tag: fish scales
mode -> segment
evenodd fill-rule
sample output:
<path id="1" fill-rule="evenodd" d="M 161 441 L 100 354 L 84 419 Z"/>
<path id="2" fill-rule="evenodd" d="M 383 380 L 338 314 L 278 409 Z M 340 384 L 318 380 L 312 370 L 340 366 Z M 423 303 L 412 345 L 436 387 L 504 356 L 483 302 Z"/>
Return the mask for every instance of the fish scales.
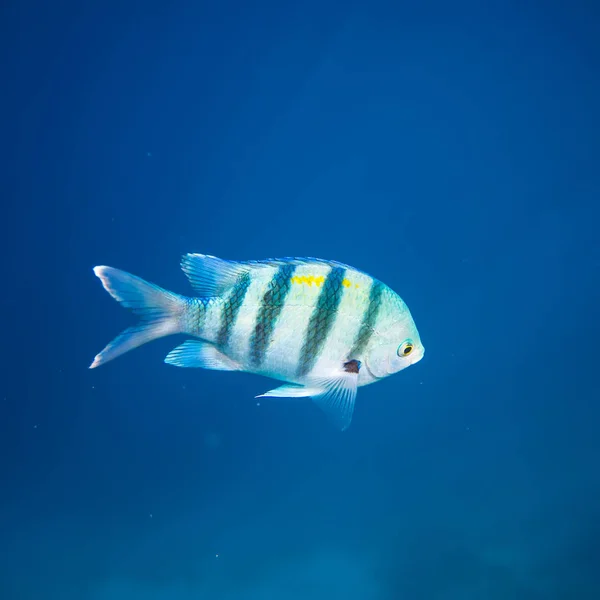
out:
<path id="1" fill-rule="evenodd" d="M 371 337 L 374 333 L 375 328 L 382 303 L 384 288 L 383 284 L 376 280 L 371 280 L 371 284 L 369 287 L 369 297 L 365 306 L 360 326 L 349 353 L 350 356 L 361 356 L 368 344 Z"/>
<path id="2" fill-rule="evenodd" d="M 272 341 L 267 353 L 264 365 L 264 374 L 272 376 L 279 372 L 283 373 L 287 381 L 298 381 L 298 369 L 301 361 L 307 357 L 305 346 L 307 337 L 312 331 L 314 336 L 314 329 L 311 330 L 311 321 L 326 283 L 332 272 L 332 266 L 322 263 L 297 265 L 292 278 L 292 284 L 280 317 L 280 321 L 273 334 Z"/>
<path id="3" fill-rule="evenodd" d="M 187 298 L 187 307 L 184 328 L 197 336 L 201 336 L 205 331 L 208 314 L 208 300 L 200 298 Z"/>
<path id="4" fill-rule="evenodd" d="M 234 327 L 234 334 L 229 348 L 224 350 L 242 366 L 244 370 L 254 372 L 250 366 L 252 335 L 255 329 L 257 319 L 259 315 L 262 299 L 278 270 L 276 264 L 248 270 L 251 283 Z"/>
<path id="5" fill-rule="evenodd" d="M 221 309 L 221 323 L 217 338 L 217 344 L 222 348 L 228 345 L 232 331 L 236 323 L 239 311 L 242 307 L 246 295 L 251 284 L 251 278 L 250 273 L 244 273 L 239 278 L 230 292 Z"/>
<path id="6" fill-rule="evenodd" d="M 342 296 L 337 311 L 337 315 L 318 361 L 317 368 L 320 371 L 335 369 L 342 362 L 361 357 L 363 348 L 358 351 L 354 348 L 356 340 L 360 334 L 366 315 L 369 311 L 370 291 L 373 285 L 378 287 L 378 283 L 368 276 L 355 270 L 347 269 L 342 284 Z"/>
<path id="7" fill-rule="evenodd" d="M 278 269 L 269 283 L 268 287 L 262 298 L 250 344 L 250 363 L 255 369 L 261 367 L 266 355 L 267 350 L 272 340 L 276 325 L 284 307 L 286 299 L 291 289 L 293 276 L 297 266 L 293 264 L 283 264 Z"/>
<path id="8" fill-rule="evenodd" d="M 321 352 L 337 316 L 338 308 L 344 292 L 343 282 L 345 277 L 346 269 L 339 267 L 334 267 L 327 276 L 318 295 L 317 303 L 312 312 L 305 332 L 297 373 L 297 377 L 304 377 L 311 371 Z"/>

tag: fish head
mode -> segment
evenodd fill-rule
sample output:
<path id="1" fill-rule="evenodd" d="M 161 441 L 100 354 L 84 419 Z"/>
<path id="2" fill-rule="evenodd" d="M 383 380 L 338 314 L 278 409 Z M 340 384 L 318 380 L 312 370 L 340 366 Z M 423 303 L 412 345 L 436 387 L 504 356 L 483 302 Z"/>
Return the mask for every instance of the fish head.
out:
<path id="1" fill-rule="evenodd" d="M 367 367 L 372 376 L 377 379 L 386 377 L 402 370 L 419 361 L 423 358 L 425 350 L 414 322 L 410 318 L 395 323 L 387 329 L 380 330 L 377 335 L 373 337 L 373 343 L 365 358 Z"/>

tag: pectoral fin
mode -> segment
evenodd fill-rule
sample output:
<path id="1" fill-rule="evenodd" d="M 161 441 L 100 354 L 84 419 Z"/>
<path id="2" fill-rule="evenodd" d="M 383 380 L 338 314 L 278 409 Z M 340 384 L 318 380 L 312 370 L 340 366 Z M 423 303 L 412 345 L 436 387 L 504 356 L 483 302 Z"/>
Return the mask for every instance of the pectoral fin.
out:
<path id="1" fill-rule="evenodd" d="M 334 377 L 321 379 L 311 382 L 310 386 L 291 385 L 286 384 L 262 394 L 256 397 L 312 397 L 313 401 L 320 407 L 334 424 L 343 431 L 348 428 L 352 419 L 357 391 L 358 369 L 352 369 L 349 371 L 345 370 Z"/>
<path id="2" fill-rule="evenodd" d="M 355 401 L 357 393 L 358 373 L 352 373 L 344 371 L 336 377 L 320 381 L 321 393 L 317 395 L 311 395 L 314 401 L 326 414 L 329 418 L 339 429 L 343 431 L 349 427 L 353 416 Z"/>

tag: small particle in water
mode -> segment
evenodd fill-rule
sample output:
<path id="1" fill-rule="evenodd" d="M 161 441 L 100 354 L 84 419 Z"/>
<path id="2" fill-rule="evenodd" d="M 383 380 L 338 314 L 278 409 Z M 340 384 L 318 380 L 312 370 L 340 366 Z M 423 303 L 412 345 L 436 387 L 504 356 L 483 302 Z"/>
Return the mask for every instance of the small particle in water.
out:
<path id="1" fill-rule="evenodd" d="M 260 402 L 257 402 L 256 405 L 258 407 L 260 407 Z"/>
<path id="2" fill-rule="evenodd" d="M 149 515 L 149 518 L 153 518 L 153 514 L 151 512 Z"/>
<path id="3" fill-rule="evenodd" d="M 212 449 L 216 449 L 221 446 L 222 440 L 220 434 L 216 432 L 212 432 L 208 431 L 210 432 L 205 432 L 204 436 L 204 440 L 205 446 Z"/>
<path id="4" fill-rule="evenodd" d="M 151 152 L 147 152 L 147 156 L 150 157 L 152 157 L 152 153 Z"/>
<path id="5" fill-rule="evenodd" d="M 219 554 L 217 554 L 214 556 L 218 559 L 219 558 Z"/>

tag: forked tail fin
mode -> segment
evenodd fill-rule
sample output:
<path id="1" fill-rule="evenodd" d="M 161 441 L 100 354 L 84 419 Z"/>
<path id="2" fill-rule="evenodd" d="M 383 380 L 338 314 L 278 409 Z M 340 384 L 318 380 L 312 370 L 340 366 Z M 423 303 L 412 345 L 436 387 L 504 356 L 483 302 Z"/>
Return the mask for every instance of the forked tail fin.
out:
<path id="1" fill-rule="evenodd" d="M 170 292 L 131 274 L 121 270 L 106 266 L 96 266 L 93 271 L 101 281 L 106 291 L 117 301 L 140 317 L 140 321 L 135 325 L 125 330 L 106 346 L 95 358 L 89 368 L 95 368 L 143 344 L 161 337 L 181 332 L 187 305 L 186 297 Z"/>

